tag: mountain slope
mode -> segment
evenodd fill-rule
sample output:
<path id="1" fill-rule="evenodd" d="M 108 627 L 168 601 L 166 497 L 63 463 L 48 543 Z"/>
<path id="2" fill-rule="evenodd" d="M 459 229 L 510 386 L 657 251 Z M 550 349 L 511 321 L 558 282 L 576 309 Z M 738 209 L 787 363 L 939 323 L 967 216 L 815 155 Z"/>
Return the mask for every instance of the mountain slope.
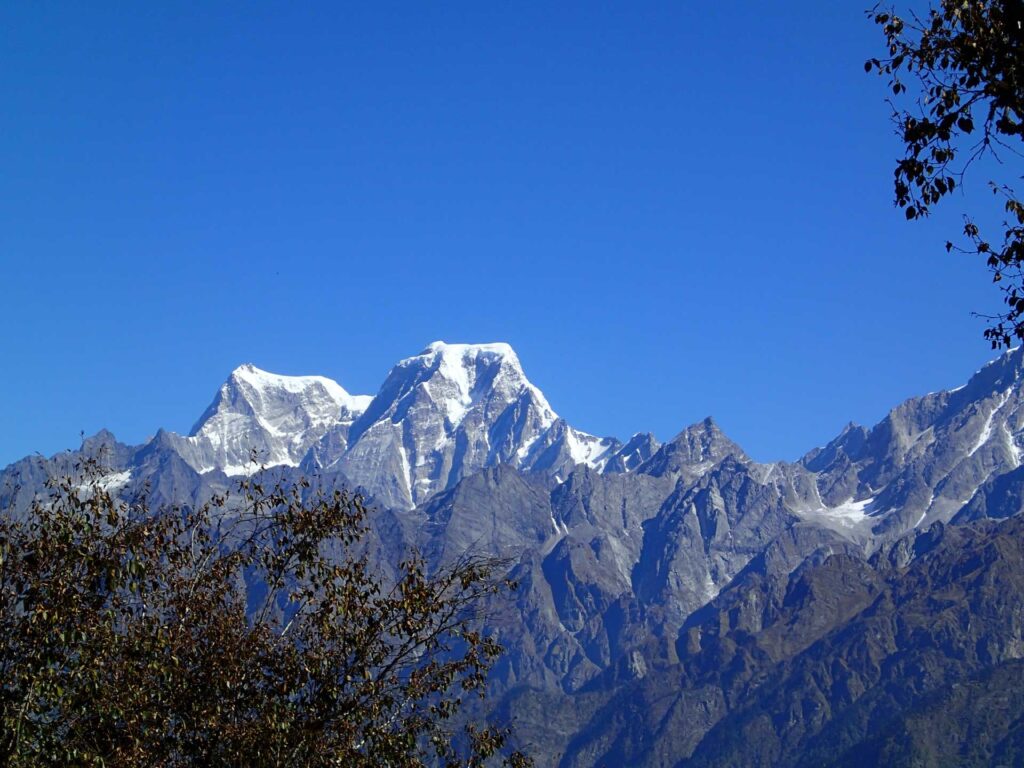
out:
<path id="1" fill-rule="evenodd" d="M 847 580 L 863 608 L 847 621 L 835 616 L 829 632 L 774 668 L 753 695 L 747 694 L 734 713 L 716 725 L 702 741 L 687 766 L 715 766 L 741 763 L 804 766 L 819 765 L 845 755 L 840 764 L 859 765 L 866 753 L 879 753 L 878 730 L 900 731 L 919 707 L 980 717 L 984 710 L 955 693 L 956 684 L 976 685 L 974 677 L 1003 664 L 1011 674 L 1024 656 L 1024 520 L 1016 518 L 998 524 L 989 522 L 967 527 L 934 525 L 920 555 L 904 567 L 882 556 L 869 565 L 857 563 L 860 580 Z M 835 591 L 821 577 L 826 570 L 843 577 L 852 571 L 840 558 L 831 558 L 790 585 L 788 629 L 789 634 L 801 631 L 800 613 Z M 958 736 L 926 744 L 905 738 L 899 740 L 901 753 L 915 758 L 912 764 L 968 764 L 964 759 L 978 738 L 960 723 L 953 727 Z M 1003 732 L 1016 729 L 1020 711 L 1010 708 L 988 712 Z M 969 764 L 989 764 L 988 757 L 973 756 Z M 996 685 L 1010 685 L 1011 677 Z"/>
<path id="2" fill-rule="evenodd" d="M 474 551 L 509 558 L 509 575 L 521 584 L 513 600 L 490 606 L 491 628 L 509 649 L 491 675 L 489 702 L 511 718 L 544 766 L 637 765 L 773 765 L 890 759 L 936 766 L 965 735 L 958 722 L 987 730 L 969 760 L 1017 759 L 1021 735 L 1016 719 L 977 708 L 1017 700 L 998 684 L 1018 675 L 1018 650 L 1024 646 L 1017 568 L 1024 528 L 1017 516 L 1024 505 L 1024 412 L 1024 352 L 1002 354 L 958 389 L 908 399 L 870 429 L 853 425 L 797 462 L 756 463 L 709 418 L 660 445 L 651 435 L 636 434 L 625 444 L 584 434 L 560 419 L 506 344 L 458 345 L 437 342 L 394 366 L 375 398 L 357 397 L 319 377 L 279 377 L 245 366 L 235 371 L 187 438 L 160 430 L 145 446 L 124 446 L 103 432 L 65 456 L 25 458 L 0 473 L 0 507 L 17 514 L 51 475 L 74 473 L 83 455 L 99 459 L 104 486 L 128 499 L 148 487 L 155 503 L 198 503 L 230 488 L 254 449 L 285 481 L 315 475 L 319 484 L 358 485 L 381 511 L 372 518 L 366 550 L 384 571 L 414 545 L 433 565 Z M 931 738 L 930 716 L 958 736 Z M 943 742 L 937 758 L 924 749 Z"/>
<path id="3" fill-rule="evenodd" d="M 554 412 L 543 393 L 528 380 L 514 351 L 506 344 L 451 344 L 437 342 L 393 366 L 376 396 L 352 395 L 334 381 L 321 376 L 282 376 L 245 364 L 233 371 L 187 436 L 160 429 L 145 447 L 135 448 L 152 469 L 153 457 L 170 451 L 201 478 L 199 485 L 223 485 L 223 479 L 249 474 L 261 467 L 300 467 L 306 475 L 326 475 L 358 487 L 383 506 L 408 510 L 485 468 L 504 465 L 563 479 L 579 464 L 611 472 L 630 472 L 652 456 L 659 446 L 652 435 L 636 434 L 625 446 L 615 438 L 597 438 L 570 426 Z"/>
<path id="4" fill-rule="evenodd" d="M 435 341 L 420 353 L 401 361 L 391 369 L 377 395 L 367 403 L 360 398 L 361 409 L 352 420 L 342 420 L 324 430 L 307 430 L 298 444 L 307 449 L 303 466 L 310 472 L 338 472 L 389 507 L 410 508 L 483 468 L 506 464 L 525 470 L 564 475 L 578 464 L 602 468 L 623 448 L 619 440 L 595 438 L 572 427 L 559 418 L 539 389 L 528 380 L 516 354 L 507 344 L 450 344 Z M 615 465 L 625 472 L 651 451 L 653 439 L 635 441 Z"/>
<path id="5" fill-rule="evenodd" d="M 218 470 L 228 475 L 248 474 L 255 468 L 249 459 L 254 451 L 259 463 L 271 466 L 278 465 L 297 466 L 315 442 L 330 430 L 346 430 L 369 405 L 370 397 L 350 395 L 334 381 L 320 376 L 283 376 L 266 372 L 248 364 L 234 370 L 187 437 L 172 435 L 169 443 L 193 469 L 200 473 Z"/>

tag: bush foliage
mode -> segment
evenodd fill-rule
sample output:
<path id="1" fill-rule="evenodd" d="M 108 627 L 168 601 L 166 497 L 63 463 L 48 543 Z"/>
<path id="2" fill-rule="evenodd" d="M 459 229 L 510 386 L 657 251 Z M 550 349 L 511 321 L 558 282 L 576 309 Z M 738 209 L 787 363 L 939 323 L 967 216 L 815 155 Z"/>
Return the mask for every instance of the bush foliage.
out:
<path id="1" fill-rule="evenodd" d="M 96 473 L 90 482 L 66 477 L 51 483 L 49 497 L 35 500 L 28 515 L 0 514 L 0 762 L 8 765 L 169 766 L 481 766 L 493 761 L 515 766 L 529 765 L 527 758 L 506 748 L 509 729 L 466 723 L 460 709 L 466 697 L 483 694 L 486 673 L 502 647 L 481 630 L 481 601 L 514 585 L 495 579 L 496 561 L 469 557 L 434 573 L 413 553 L 397 566 L 397 577 L 385 583 L 361 553 L 368 511 L 360 498 L 342 491 L 313 491 L 307 482 L 266 487 L 254 479 L 196 509 L 150 509 L 144 496 L 127 503 L 114 497 Z"/>

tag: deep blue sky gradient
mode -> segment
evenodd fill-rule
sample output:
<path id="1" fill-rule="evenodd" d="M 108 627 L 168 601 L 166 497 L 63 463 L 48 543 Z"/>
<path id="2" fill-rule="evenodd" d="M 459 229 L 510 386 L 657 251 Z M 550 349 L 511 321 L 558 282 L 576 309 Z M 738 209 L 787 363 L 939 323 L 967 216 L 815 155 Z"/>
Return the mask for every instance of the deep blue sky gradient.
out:
<path id="1" fill-rule="evenodd" d="M 991 356 L 971 311 L 997 311 L 1000 299 L 980 265 L 942 250 L 964 210 L 990 204 L 988 197 L 949 200 L 927 223 L 907 223 L 891 204 L 891 168 L 900 148 L 889 124 L 885 82 L 863 73 L 863 59 L 880 53 L 881 36 L 864 17 L 862 3 L 801 0 L 783 3 L 370 3 L 7 3 L 0 7 L 0 238 L 5 358 L 0 384 L 0 462 L 77 446 L 79 433 L 110 427 L 123 441 L 140 442 L 161 426 L 186 432 L 232 368 L 246 361 L 279 373 L 329 375 L 353 393 L 373 393 L 393 363 L 435 341 L 509 341 L 556 410 L 577 427 L 601 435 L 650 430 L 663 440 L 709 413 L 757 460 L 792 459 L 836 434 L 849 419 L 872 424 L 906 396 L 958 385 Z"/>

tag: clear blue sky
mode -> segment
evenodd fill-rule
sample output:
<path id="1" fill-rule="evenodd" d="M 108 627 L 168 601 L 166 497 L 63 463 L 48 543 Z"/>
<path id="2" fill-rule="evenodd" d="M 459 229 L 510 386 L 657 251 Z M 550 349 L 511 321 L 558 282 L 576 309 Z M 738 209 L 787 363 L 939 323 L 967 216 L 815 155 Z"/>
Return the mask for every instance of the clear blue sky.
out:
<path id="1" fill-rule="evenodd" d="M 848 419 L 871 424 L 905 397 L 960 384 L 991 355 L 970 312 L 999 309 L 998 296 L 980 265 L 942 250 L 971 200 L 953 200 L 930 222 L 910 224 L 891 205 L 891 167 L 899 147 L 889 125 L 884 82 L 863 73 L 863 59 L 880 53 L 881 36 L 862 15 L 868 0 L 786 2 L 654 3 L 5 3 L 0 8 L 0 261 L 3 288 L 0 462 L 77 446 L 79 432 L 108 427 L 126 442 L 140 442 L 159 427 L 187 431 L 232 368 L 247 361 L 278 373 L 330 375 L 353 393 L 374 393 L 392 363 L 435 341 L 509 341 L 556 410 L 579 428 L 602 435 L 651 430 L 662 440 L 709 413 L 758 460 L 792 459 L 836 434 Z"/>

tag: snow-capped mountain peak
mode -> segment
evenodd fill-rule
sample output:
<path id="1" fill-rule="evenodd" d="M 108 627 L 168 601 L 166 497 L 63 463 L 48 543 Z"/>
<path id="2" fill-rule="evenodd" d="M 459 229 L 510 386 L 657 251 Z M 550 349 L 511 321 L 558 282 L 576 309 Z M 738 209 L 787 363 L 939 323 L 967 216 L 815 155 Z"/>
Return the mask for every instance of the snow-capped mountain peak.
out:
<path id="1" fill-rule="evenodd" d="M 375 399 L 349 429 L 343 452 L 339 440 L 332 448 L 317 446 L 313 467 L 340 471 L 390 506 L 410 507 L 455 484 L 458 480 L 481 469 L 501 464 L 556 473 L 580 463 L 601 469 L 620 444 L 614 439 L 599 439 L 569 427 L 556 414 L 541 391 L 529 381 L 514 350 L 506 343 L 460 344 L 435 341 L 417 354 L 401 360 L 391 369 Z"/>
<path id="2" fill-rule="evenodd" d="M 367 409 L 373 397 L 366 395 L 351 395 L 343 387 L 333 380 L 322 376 L 292 376 L 276 374 L 260 369 L 250 363 L 246 363 L 233 370 L 227 382 L 222 386 L 222 390 L 233 386 L 243 391 L 250 401 L 273 408 L 296 397 L 311 408 L 311 412 L 326 420 L 336 421 L 335 411 L 346 413 L 353 419 Z"/>
<path id="3" fill-rule="evenodd" d="M 417 383 L 423 382 L 427 386 L 434 401 L 443 407 L 450 423 L 454 426 L 459 424 L 474 402 L 490 397 L 506 402 L 511 402 L 528 391 L 548 425 L 558 418 L 544 396 L 526 377 L 518 357 L 510 345 L 503 343 L 475 344 L 449 344 L 442 341 L 435 341 L 419 354 L 401 361 L 397 366 L 417 371 Z"/>
<path id="4" fill-rule="evenodd" d="M 349 425 L 363 413 L 372 397 L 351 395 L 335 381 L 321 376 L 285 376 L 264 371 L 251 364 L 243 364 L 233 371 L 187 437 L 174 435 L 170 438 L 183 459 L 201 474 L 218 468 L 229 475 L 244 474 L 254 469 L 249 459 L 254 449 L 263 464 L 296 466 L 316 441 L 337 425 Z"/>
<path id="5" fill-rule="evenodd" d="M 342 469 L 347 476 L 397 506 L 410 506 L 445 488 L 467 474 L 499 463 L 523 464 L 539 437 L 549 431 L 558 418 L 544 396 L 526 377 L 517 355 L 507 343 L 457 344 L 436 341 L 417 354 L 399 361 L 390 371 L 373 402 L 350 429 L 347 452 L 326 467 Z"/>
<path id="6" fill-rule="evenodd" d="M 341 472 L 349 481 L 366 489 L 380 502 L 393 507 L 410 507 L 482 469 L 505 463 L 524 470 L 545 471 L 561 478 L 580 464 L 599 470 L 627 471 L 639 462 L 616 457 L 623 444 L 613 438 L 598 438 L 574 428 L 558 417 L 540 390 L 529 381 L 514 350 L 507 343 L 459 344 L 437 341 L 393 366 L 376 396 L 352 396 L 336 382 L 321 376 L 282 376 L 245 363 L 232 372 L 187 438 L 169 432 L 163 437 L 192 468 L 201 473 L 220 470 L 231 476 L 254 470 L 250 457 L 254 449 L 263 465 L 303 466 L 303 472 Z M 645 459 L 651 452 L 646 443 L 638 449 Z"/>

